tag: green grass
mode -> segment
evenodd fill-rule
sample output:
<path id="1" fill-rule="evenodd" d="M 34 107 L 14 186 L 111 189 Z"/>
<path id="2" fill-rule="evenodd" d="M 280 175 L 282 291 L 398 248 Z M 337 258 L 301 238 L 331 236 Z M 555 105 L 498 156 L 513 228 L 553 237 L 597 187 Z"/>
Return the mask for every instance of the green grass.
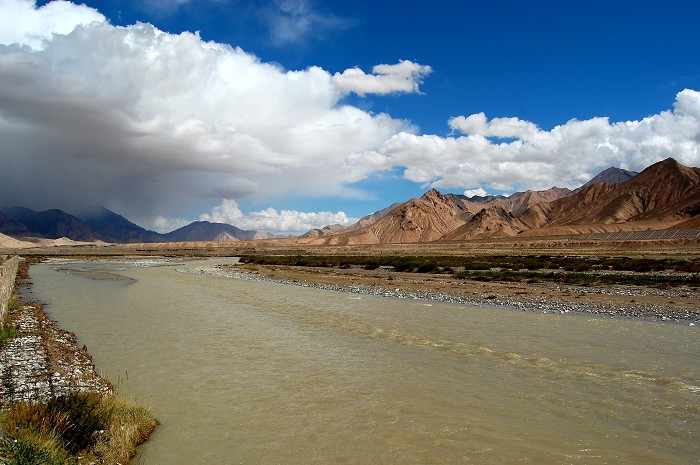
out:
<path id="1" fill-rule="evenodd" d="M 78 455 L 90 463 L 98 457 L 105 463 L 127 463 L 134 454 L 136 445 L 144 441 L 157 425 L 157 421 L 147 409 L 116 399 L 113 395 L 87 392 L 74 392 L 42 403 L 14 403 L 0 417 L 0 423 L 5 431 L 17 441 L 7 440 L 0 442 L 0 455 L 10 464 L 78 464 Z"/>
<path id="2" fill-rule="evenodd" d="M 20 302 L 13 296 L 10 299 L 5 317 L 0 330 L 0 348 L 4 347 L 8 340 L 19 336 L 20 332 L 16 328 L 10 324 L 10 314 L 18 309 L 22 306 Z"/>
<path id="3" fill-rule="evenodd" d="M 19 300 L 14 297 L 16 296 L 11 296 L 8 303 L 8 313 L 11 311 L 19 310 L 22 306 L 22 304 Z"/>
<path id="4" fill-rule="evenodd" d="M 4 347 L 8 340 L 19 336 L 20 332 L 14 327 L 6 324 L 0 330 L 0 348 Z"/>
<path id="5" fill-rule="evenodd" d="M 4 463 L 8 465 L 78 465 L 77 459 L 71 457 L 64 453 L 56 452 L 51 452 L 45 448 L 32 442 L 18 441 L 2 441 L 0 444 L 0 453 L 5 459 Z"/>

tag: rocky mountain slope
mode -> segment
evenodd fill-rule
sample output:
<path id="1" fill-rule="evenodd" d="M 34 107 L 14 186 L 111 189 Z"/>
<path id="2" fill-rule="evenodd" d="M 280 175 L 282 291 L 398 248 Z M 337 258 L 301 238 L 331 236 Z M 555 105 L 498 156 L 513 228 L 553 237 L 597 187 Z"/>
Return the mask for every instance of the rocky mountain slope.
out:
<path id="1" fill-rule="evenodd" d="M 53 238 L 65 237 L 79 241 L 92 241 L 100 239 L 89 226 L 76 217 L 57 209 L 53 209 L 39 212 L 23 207 L 13 207 L 0 210 L 3 216 L 0 220 L 0 232 L 15 237 L 21 236 L 26 237 Z"/>
<path id="2" fill-rule="evenodd" d="M 539 204 L 529 209 L 519 217 L 530 228 L 538 228 L 556 226 L 600 224 L 614 224 L 638 221 L 666 222 L 671 223 L 690 218 L 700 203 L 700 168 L 688 168 L 670 158 L 650 166 L 638 175 L 624 182 L 618 184 L 602 183 L 591 185 L 572 195 L 552 202 Z"/>
<path id="3" fill-rule="evenodd" d="M 340 245 L 415 242 L 442 240 L 456 241 L 490 237 L 510 237 L 527 232 L 530 236 L 540 231 L 543 235 L 582 232 L 605 232 L 607 226 L 616 225 L 612 230 L 629 229 L 647 229 L 653 225 L 659 228 L 671 227 L 684 221 L 690 226 L 696 223 L 691 219 L 700 212 L 700 169 L 686 167 L 669 158 L 651 166 L 639 174 L 616 168 L 605 170 L 576 191 L 556 187 L 543 191 L 519 192 L 508 197 L 496 196 L 470 198 L 431 190 L 421 197 L 395 206 L 374 222 L 350 229 L 329 231 L 312 239 L 306 243 Z"/>
<path id="4" fill-rule="evenodd" d="M 495 224 L 495 219 L 502 213 L 505 217 L 517 215 L 536 203 L 551 201 L 571 194 L 570 189 L 554 187 L 544 191 L 534 191 L 518 192 L 508 197 L 500 196 L 473 197 L 451 194 L 443 194 L 433 188 L 419 198 L 400 203 L 365 217 L 355 224 L 346 228 L 328 227 L 321 230 L 313 230 L 306 234 L 304 243 L 313 244 L 343 245 L 410 242 L 426 242 L 447 238 L 458 239 L 462 227 L 473 221 L 476 231 L 467 233 L 464 238 L 482 237 L 492 234 L 496 231 L 500 235 L 514 235 L 519 231 L 507 226 L 502 227 Z"/>
<path id="5" fill-rule="evenodd" d="M 572 194 L 572 191 L 566 188 L 553 187 L 543 191 L 534 191 L 530 190 L 523 192 L 517 192 L 508 197 L 495 197 L 486 202 L 481 203 L 469 202 L 474 207 L 469 210 L 475 213 L 481 211 L 481 209 L 495 207 L 500 208 L 513 215 L 517 216 L 532 206 L 540 203 L 552 201 Z"/>
<path id="6" fill-rule="evenodd" d="M 439 239 L 445 234 L 463 224 L 471 215 L 462 200 L 453 195 L 444 195 L 433 189 L 420 197 L 398 205 L 388 211 L 377 220 L 362 227 L 351 228 L 338 234 L 319 238 L 308 243 L 318 244 L 343 245 L 413 242 L 426 242 Z"/>
<path id="7" fill-rule="evenodd" d="M 193 242 L 204 241 L 219 242 L 245 240 L 252 240 L 268 238 L 270 234 L 254 231 L 242 230 L 230 224 L 218 223 L 213 223 L 205 221 L 198 221 L 161 236 L 163 240 L 153 242 Z"/>
<path id="8" fill-rule="evenodd" d="M 492 237 L 506 237 L 515 236 L 527 227 L 515 217 L 514 214 L 499 206 L 493 206 L 486 209 L 483 209 L 475 215 L 465 224 L 443 236 L 441 239 L 448 240 L 465 240 Z"/>
<path id="9" fill-rule="evenodd" d="M 313 229 L 300 236 L 303 238 L 315 238 L 338 234 L 343 232 L 347 232 L 357 230 L 369 225 L 372 224 L 388 214 L 391 210 L 401 203 L 395 203 L 390 206 L 373 213 L 365 216 L 352 225 L 348 226 L 344 226 L 339 224 L 329 225 L 322 228 Z"/>
<path id="10" fill-rule="evenodd" d="M 81 220 L 94 231 L 97 236 L 104 242 L 125 243 L 160 242 L 161 235 L 153 231 L 147 230 L 129 221 L 125 218 L 101 206 L 98 206 L 83 212 L 79 215 Z"/>

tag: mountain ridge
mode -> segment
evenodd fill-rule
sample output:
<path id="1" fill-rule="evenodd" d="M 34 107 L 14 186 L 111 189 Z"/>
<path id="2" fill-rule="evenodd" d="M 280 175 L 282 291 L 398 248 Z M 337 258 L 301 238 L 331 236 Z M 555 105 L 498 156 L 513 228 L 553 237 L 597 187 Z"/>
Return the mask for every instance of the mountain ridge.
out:
<path id="1" fill-rule="evenodd" d="M 73 215 L 58 209 L 37 211 L 24 207 L 12 207 L 0 209 L 0 233 L 19 240 L 30 239 L 55 239 L 66 238 L 74 241 L 93 242 L 100 241 L 110 243 L 153 243 L 164 242 L 252 240 L 270 238 L 269 234 L 256 231 L 243 230 L 232 225 L 221 223 L 195 222 L 171 232 L 163 234 L 140 227 L 118 214 L 102 206 L 96 206 L 77 215 Z"/>
<path id="2" fill-rule="evenodd" d="M 467 197 L 431 189 L 419 197 L 394 204 L 364 217 L 351 226 L 331 225 L 310 231 L 294 239 L 298 244 L 315 245 L 351 245 L 453 241 L 502 237 L 569 234 L 592 232 L 696 227 L 700 213 L 700 168 L 687 167 L 668 157 L 638 173 L 613 168 L 607 169 L 573 192 L 566 188 L 553 187 L 542 191 L 517 192 L 508 197 L 502 196 Z M 118 243 L 211 242 L 249 241 L 274 238 L 270 234 L 254 231 L 246 231 L 229 224 L 197 221 L 165 234 L 150 231 L 103 207 L 96 207 L 74 215 L 55 209 L 38 212 L 22 207 L 0 208 L 0 233 L 22 240 L 58 239 L 64 237 L 72 241 Z"/>
<path id="3" fill-rule="evenodd" d="M 422 196 L 398 205 L 375 222 L 353 230 L 337 232 L 327 238 L 319 238 L 308 243 L 336 245 L 467 240 L 488 237 L 510 237 L 525 233 L 532 235 L 539 231 L 546 234 L 580 230 L 603 230 L 614 225 L 613 229 L 641 227 L 642 223 L 656 224 L 667 223 L 666 227 L 689 219 L 700 212 L 700 169 L 685 167 L 671 157 L 636 173 L 616 168 L 607 169 L 577 190 L 555 187 L 542 191 L 528 191 L 516 193 L 509 197 L 489 196 L 473 199 L 453 194 L 442 194 L 433 188 Z"/>

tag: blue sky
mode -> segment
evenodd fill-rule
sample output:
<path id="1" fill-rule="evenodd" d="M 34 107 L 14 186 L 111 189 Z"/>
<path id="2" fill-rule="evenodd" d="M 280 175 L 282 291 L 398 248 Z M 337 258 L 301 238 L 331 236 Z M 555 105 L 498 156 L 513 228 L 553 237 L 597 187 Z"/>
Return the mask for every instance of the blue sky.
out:
<path id="1" fill-rule="evenodd" d="M 89 1 L 84 3 L 97 9 L 117 26 L 147 21 L 168 32 L 199 31 L 203 39 L 239 46 L 266 62 L 275 62 L 292 71 L 318 65 L 332 73 L 356 66 L 368 71 L 376 64 L 410 60 L 433 67 L 433 72 L 421 86 L 422 95 L 395 95 L 379 98 L 351 99 L 352 103 L 377 112 L 384 111 L 398 118 L 407 118 L 419 126 L 423 133 L 449 134 L 448 117 L 483 111 L 489 116 L 516 117 L 531 120 L 547 130 L 572 118 L 583 119 L 608 115 L 613 121 L 636 120 L 669 108 L 671 98 L 683 88 L 700 88 L 700 60 L 696 59 L 700 44 L 697 26 L 700 4 L 691 0 L 594 0 L 585 2 L 501 0 L 489 1 L 444 0 L 439 2 L 363 1 L 344 2 L 216 0 L 182 1 Z M 292 24 L 303 19 L 281 11 L 283 4 L 300 5 L 329 20 L 330 24 L 310 22 L 308 31 L 299 26 L 289 37 L 276 38 L 271 16 L 285 18 Z"/>
<path id="2" fill-rule="evenodd" d="M 11 142 L 0 156 L 7 169 L 40 179 L 47 188 L 39 193 L 8 185 L 1 198 L 37 208 L 77 209 L 90 198 L 147 227 L 165 230 L 199 218 L 285 233 L 334 222 L 347 222 L 435 187 L 444 192 L 506 194 L 519 190 L 578 186 L 609 165 L 638 170 L 671 155 L 686 165 L 700 166 L 700 65 L 699 2 L 689 0 L 649 1 L 452 1 L 430 2 L 374 1 L 328 2 L 305 0 L 206 0 L 86 1 L 84 6 L 22 0 L 0 0 L 2 65 L 6 84 L 27 70 L 16 64 L 33 62 L 37 73 L 50 73 L 51 79 L 24 79 L 0 96 L 0 136 Z M 364 73 L 359 80 L 350 80 L 346 70 Z M 146 31 L 138 22 L 155 26 Z"/>

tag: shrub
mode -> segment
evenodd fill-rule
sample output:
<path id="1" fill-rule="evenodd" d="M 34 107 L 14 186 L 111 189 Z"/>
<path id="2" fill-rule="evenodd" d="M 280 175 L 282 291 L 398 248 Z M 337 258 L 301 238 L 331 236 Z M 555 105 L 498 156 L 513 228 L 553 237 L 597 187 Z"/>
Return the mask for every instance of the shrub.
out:
<path id="1" fill-rule="evenodd" d="M 674 264 L 673 269 L 676 271 L 683 272 L 700 273 L 700 262 L 696 261 L 681 261 Z"/>
<path id="2" fill-rule="evenodd" d="M 95 434 L 106 429 L 114 409 L 113 402 L 103 402 L 103 396 L 96 393 L 89 393 L 75 392 L 51 399 L 47 404 L 49 415 L 60 418 L 65 416 L 65 422 L 59 426 L 59 432 L 66 449 L 71 453 L 76 453 L 93 445 L 95 441 Z"/>
<path id="3" fill-rule="evenodd" d="M 399 272 L 412 271 L 413 269 L 413 264 L 403 261 L 404 262 L 396 263 L 394 266 L 394 271 Z"/>
<path id="4" fill-rule="evenodd" d="M 418 274 L 419 273 L 429 273 L 433 272 L 436 268 L 436 264 L 434 263 L 424 263 L 420 265 L 419 265 L 417 269 Z"/>

